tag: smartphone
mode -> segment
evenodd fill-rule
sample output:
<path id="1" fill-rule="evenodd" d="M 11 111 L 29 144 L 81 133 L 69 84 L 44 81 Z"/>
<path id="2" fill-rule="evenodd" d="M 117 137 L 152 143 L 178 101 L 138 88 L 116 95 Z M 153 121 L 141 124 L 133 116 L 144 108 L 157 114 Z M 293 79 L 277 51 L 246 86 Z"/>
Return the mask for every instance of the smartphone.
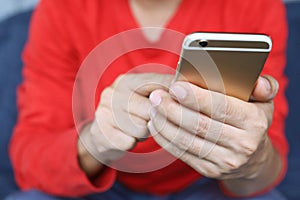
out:
<path id="1" fill-rule="evenodd" d="M 241 99 L 245 101 L 249 101 L 250 96 L 257 80 L 262 70 L 269 53 L 272 48 L 272 41 L 269 36 L 260 34 L 228 33 L 213 33 L 198 32 L 187 35 L 184 39 L 176 73 L 176 80 L 188 81 L 203 88 L 222 93 Z"/>

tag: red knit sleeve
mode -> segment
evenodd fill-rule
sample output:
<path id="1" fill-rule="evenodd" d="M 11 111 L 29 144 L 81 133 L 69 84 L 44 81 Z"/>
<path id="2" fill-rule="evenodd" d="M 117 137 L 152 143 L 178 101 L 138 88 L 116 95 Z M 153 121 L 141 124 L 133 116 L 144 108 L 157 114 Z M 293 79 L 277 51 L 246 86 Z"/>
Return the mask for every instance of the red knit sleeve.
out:
<path id="1" fill-rule="evenodd" d="M 10 147 L 10 154 L 15 173 L 16 179 L 22 189 L 30 189 L 34 188 L 50 194 L 65 196 L 79 196 L 95 192 L 100 192 L 105 191 L 111 187 L 115 179 L 116 173 L 114 169 L 106 168 L 98 179 L 93 184 L 89 181 L 84 172 L 80 169 L 77 158 L 77 143 L 78 133 L 75 127 L 72 112 L 72 91 L 76 73 L 80 64 L 80 60 L 71 40 L 68 19 L 73 19 L 71 15 L 75 13 L 68 12 L 69 6 L 65 1 L 57 0 L 44 0 L 39 5 L 33 16 L 28 41 L 23 55 L 24 63 L 24 67 L 23 74 L 24 80 L 18 90 L 18 103 L 19 115 L 18 122 L 15 128 Z"/>
<path id="2" fill-rule="evenodd" d="M 287 101 L 285 95 L 285 91 L 287 84 L 287 79 L 284 74 L 284 71 L 286 63 L 287 26 L 285 8 L 280 0 L 259 0 L 255 1 L 251 1 L 252 7 L 251 9 L 256 18 L 252 18 L 247 24 L 245 19 L 245 25 L 254 24 L 257 33 L 262 33 L 271 36 L 273 43 L 273 48 L 267 60 L 262 74 L 267 74 L 273 76 L 279 83 L 280 87 L 277 95 L 274 100 L 274 112 L 273 121 L 268 133 L 274 147 L 278 152 L 280 154 L 283 166 L 279 176 L 275 182 L 266 188 L 265 188 L 250 196 L 261 194 L 271 190 L 281 182 L 285 175 L 287 168 L 287 162 L 288 144 L 285 135 L 285 120 L 287 115 L 288 109 Z M 223 191 L 230 196 L 236 196 L 228 191 L 222 186 Z"/>
<path id="3" fill-rule="evenodd" d="M 288 111 L 288 107 L 287 100 L 285 95 L 285 91 L 288 83 L 287 78 L 284 73 L 286 62 L 286 47 L 288 31 L 286 19 L 285 7 L 280 0 L 271 0 L 268 6 L 270 10 L 265 16 L 262 26 L 264 26 L 261 31 L 269 33 L 272 38 L 273 42 L 273 49 L 267 61 L 263 74 L 268 74 L 274 77 L 279 83 L 280 87 L 277 95 L 274 100 L 274 111 L 273 122 L 269 130 L 269 135 L 274 146 L 279 153 L 282 157 L 285 168 L 286 171 L 286 161 L 288 150 L 288 144 L 285 135 L 285 120 L 287 116 Z"/>

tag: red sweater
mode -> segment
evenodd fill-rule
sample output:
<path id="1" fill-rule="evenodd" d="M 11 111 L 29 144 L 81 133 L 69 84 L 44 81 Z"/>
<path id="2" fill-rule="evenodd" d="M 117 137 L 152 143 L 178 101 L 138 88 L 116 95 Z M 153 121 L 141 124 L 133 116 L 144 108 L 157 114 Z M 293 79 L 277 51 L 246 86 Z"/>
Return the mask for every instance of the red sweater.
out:
<path id="1" fill-rule="evenodd" d="M 139 174 L 120 172 L 107 167 L 100 176 L 92 184 L 78 165 L 76 144 L 78 135 L 74 123 L 72 112 L 72 91 L 76 74 L 83 60 L 94 47 L 106 39 L 123 31 L 139 27 L 132 14 L 126 0 L 43 0 L 38 7 L 33 16 L 29 38 L 23 56 L 25 65 L 23 73 L 24 80 L 18 91 L 18 106 L 20 113 L 11 143 L 10 152 L 18 184 L 24 189 L 35 188 L 53 194 L 69 196 L 78 196 L 96 192 L 102 192 L 108 190 L 116 179 L 135 191 L 157 194 L 168 194 L 185 188 L 202 176 L 182 162 L 178 160 L 166 167 L 153 172 Z M 269 131 L 269 135 L 275 147 L 281 155 L 284 164 L 281 179 L 286 169 L 286 159 L 288 147 L 284 134 L 284 122 L 287 112 L 287 104 L 284 94 L 287 82 L 283 73 L 285 64 L 285 45 L 287 34 L 284 6 L 277 0 L 183 0 L 176 12 L 165 27 L 185 34 L 197 31 L 262 33 L 272 36 L 274 46 L 265 66 L 263 73 L 272 75 L 279 81 L 280 85 L 279 93 L 275 99 L 275 109 L 273 123 Z M 100 95 L 101 91 L 112 83 L 117 76 L 128 71 L 135 66 L 148 63 L 158 63 L 175 68 L 179 57 L 170 53 L 149 49 L 147 50 L 135 51 L 125 55 L 113 62 L 100 81 L 96 96 Z M 151 138 L 135 147 L 134 152 L 148 152 L 159 148 Z"/>

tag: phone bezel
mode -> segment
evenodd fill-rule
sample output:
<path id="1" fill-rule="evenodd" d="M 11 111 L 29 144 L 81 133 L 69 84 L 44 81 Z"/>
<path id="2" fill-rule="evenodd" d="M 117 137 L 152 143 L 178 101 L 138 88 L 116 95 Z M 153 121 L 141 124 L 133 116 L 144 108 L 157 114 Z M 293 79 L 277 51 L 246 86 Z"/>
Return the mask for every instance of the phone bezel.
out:
<path id="1" fill-rule="evenodd" d="M 212 51 L 216 50 L 227 51 L 238 51 L 257 52 L 270 52 L 272 48 L 272 41 L 270 37 L 266 35 L 262 34 L 248 34 L 240 33 L 242 34 L 236 33 L 210 33 L 200 32 L 196 32 L 190 34 L 186 36 L 183 42 L 182 48 L 190 50 L 199 50 L 199 48 L 203 50 Z M 208 42 L 212 40 L 217 41 L 240 42 L 263 42 L 268 44 L 268 48 L 247 48 L 241 47 L 243 48 L 221 47 L 200 47 L 202 46 L 194 47 L 190 44 L 198 40 L 203 40 L 208 41 Z"/>

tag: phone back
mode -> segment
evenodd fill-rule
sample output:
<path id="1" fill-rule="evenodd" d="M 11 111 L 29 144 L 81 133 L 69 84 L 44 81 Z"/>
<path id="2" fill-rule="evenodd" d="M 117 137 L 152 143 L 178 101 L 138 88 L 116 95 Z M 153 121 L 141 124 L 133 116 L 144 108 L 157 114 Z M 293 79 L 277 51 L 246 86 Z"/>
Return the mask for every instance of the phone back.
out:
<path id="1" fill-rule="evenodd" d="M 209 41 L 206 48 L 198 47 L 199 38 L 198 40 L 191 41 L 189 45 L 183 47 L 177 70 L 177 80 L 181 80 L 188 81 L 203 88 L 233 96 L 243 100 L 248 101 L 257 80 L 267 58 L 269 52 L 268 51 L 269 46 L 262 42 L 251 42 L 251 44 L 246 44 L 249 42 L 239 41 L 227 41 L 223 42 L 219 40 Z"/>

